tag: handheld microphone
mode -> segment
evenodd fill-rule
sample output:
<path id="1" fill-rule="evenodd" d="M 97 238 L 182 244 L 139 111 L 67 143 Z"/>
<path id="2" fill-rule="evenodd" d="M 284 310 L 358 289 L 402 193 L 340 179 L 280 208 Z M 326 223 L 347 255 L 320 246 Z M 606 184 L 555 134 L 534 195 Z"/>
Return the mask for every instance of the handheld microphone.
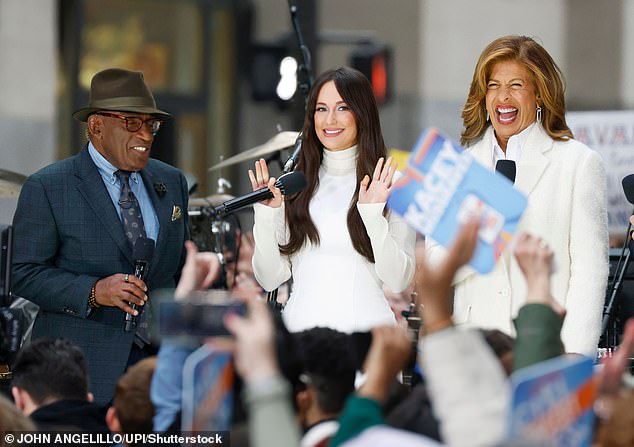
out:
<path id="1" fill-rule="evenodd" d="M 300 133 L 297 138 L 294 144 L 294 148 L 292 154 L 287 160 L 284 165 L 283 172 L 288 173 L 292 171 L 296 163 L 302 148 L 303 138 L 302 133 Z"/>
<path id="2" fill-rule="evenodd" d="M 146 280 L 148 274 L 150 261 L 152 258 L 155 246 L 155 241 L 146 237 L 139 237 L 135 242 L 133 251 L 134 267 L 134 276 L 144 281 Z M 134 316 L 126 312 L 125 316 L 124 327 L 124 331 L 129 332 L 131 331 L 133 326 L 136 326 L 136 320 L 138 316 Z M 135 310 L 137 310 L 137 305 L 133 303 L 130 303 L 130 307 Z M 143 307 L 139 311 L 139 315 L 143 311 Z"/>
<path id="3" fill-rule="evenodd" d="M 244 207 L 260 201 L 268 199 L 273 197 L 273 193 L 266 186 L 257 190 L 236 198 L 227 201 L 211 209 L 204 209 L 203 212 L 216 217 L 220 217 L 238 210 Z M 304 174 L 298 170 L 281 175 L 276 181 L 275 186 L 280 189 L 283 195 L 291 195 L 301 191 L 306 187 L 307 183 Z"/>
<path id="4" fill-rule="evenodd" d="M 497 161 L 495 171 L 501 174 L 508 179 L 513 183 L 514 183 L 516 176 L 516 165 L 515 161 L 511 160 L 503 159 Z"/>

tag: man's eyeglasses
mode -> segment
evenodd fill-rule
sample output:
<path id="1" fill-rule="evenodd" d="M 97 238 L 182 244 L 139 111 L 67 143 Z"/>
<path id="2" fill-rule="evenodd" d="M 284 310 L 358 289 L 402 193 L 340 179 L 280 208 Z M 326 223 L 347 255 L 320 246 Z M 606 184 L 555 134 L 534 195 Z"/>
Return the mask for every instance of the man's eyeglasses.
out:
<path id="1" fill-rule="evenodd" d="M 148 131 L 155 135 L 159 130 L 162 124 L 162 120 L 155 118 L 149 118 L 145 120 L 139 117 L 131 116 L 127 116 L 106 112 L 97 112 L 98 115 L 106 116 L 120 119 L 125 121 L 125 127 L 127 131 L 132 132 L 138 132 L 144 124 Z"/>

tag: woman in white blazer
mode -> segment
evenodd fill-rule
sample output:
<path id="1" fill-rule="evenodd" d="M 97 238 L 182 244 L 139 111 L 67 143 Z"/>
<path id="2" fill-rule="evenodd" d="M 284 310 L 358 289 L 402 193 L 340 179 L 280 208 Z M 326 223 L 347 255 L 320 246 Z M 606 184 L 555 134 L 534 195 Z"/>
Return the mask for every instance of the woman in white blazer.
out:
<path id="1" fill-rule="evenodd" d="M 515 187 L 528 197 L 528 205 L 518 229 L 543 238 L 554 251 L 555 272 L 552 278 L 551 294 L 568 311 L 561 331 L 566 351 L 595 356 L 600 333 L 601 318 L 608 273 L 608 248 L 606 178 L 602 160 L 597 153 L 575 140 L 565 121 L 564 86 L 560 70 L 545 49 L 531 38 L 520 36 L 505 36 L 490 43 L 480 55 L 462 114 L 464 126 L 461 142 L 479 162 L 494 170 L 498 160 L 509 159 L 516 163 Z M 490 274 L 480 275 L 465 267 L 455 277 L 454 321 L 472 326 L 496 328 L 513 334 L 513 319 L 524 302 L 526 293 L 525 279 L 516 261 L 507 249 Z M 439 256 L 443 249 L 431 242 L 428 250 L 431 257 Z"/>

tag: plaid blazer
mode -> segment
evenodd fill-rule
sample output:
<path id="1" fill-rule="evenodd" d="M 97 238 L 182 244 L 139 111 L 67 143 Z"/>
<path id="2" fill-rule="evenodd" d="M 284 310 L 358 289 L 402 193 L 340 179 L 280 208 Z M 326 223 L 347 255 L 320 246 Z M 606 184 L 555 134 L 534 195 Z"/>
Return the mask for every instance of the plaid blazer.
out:
<path id="1" fill-rule="evenodd" d="M 88 362 L 91 390 L 98 402 L 107 403 L 112 396 L 116 382 L 125 369 L 134 334 L 123 330 L 125 314 L 117 307 L 101 307 L 88 312 L 87 301 L 93 284 L 99 279 L 118 273 L 133 273 L 132 250 L 124 234 L 120 219 L 99 173 L 89 154 L 86 146 L 79 154 L 48 166 L 29 177 L 22 188 L 14 219 L 14 254 L 12 272 L 12 292 L 37 304 L 40 310 L 33 327 L 33 337 L 62 337 L 77 343 L 83 350 Z M 188 189 L 183 174 L 175 168 L 152 158 L 140 173 L 157 214 L 160 228 L 147 282 L 149 290 L 174 287 L 185 258 L 184 242 L 189 236 L 187 221 Z M 177 206 L 182 212 L 174 212 Z"/>

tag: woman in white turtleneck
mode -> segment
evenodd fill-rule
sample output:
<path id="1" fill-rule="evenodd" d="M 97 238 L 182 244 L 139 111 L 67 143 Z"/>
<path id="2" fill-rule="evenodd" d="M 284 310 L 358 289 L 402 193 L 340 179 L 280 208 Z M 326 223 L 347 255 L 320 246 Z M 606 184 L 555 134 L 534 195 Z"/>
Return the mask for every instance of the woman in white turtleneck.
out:
<path id="1" fill-rule="evenodd" d="M 302 130 L 304 141 L 296 169 L 305 173 L 308 185 L 303 191 L 284 200 L 269 174 L 264 160 L 255 161 L 255 171 L 248 172 L 254 190 L 268 185 L 274 194 L 273 198 L 255 205 L 254 248 L 253 267 L 256 278 L 266 290 L 272 290 L 293 277 L 293 291 L 282 313 L 289 331 L 295 332 L 318 326 L 328 327 L 344 332 L 363 331 L 377 325 L 395 323 L 395 318 L 382 291 L 383 283 L 396 292 L 405 289 L 411 281 L 415 266 L 414 254 L 415 234 L 399 217 L 384 209 L 396 167 L 391 158 L 385 162 L 386 150 L 381 131 L 377 106 L 368 80 L 358 71 L 345 67 L 323 73 L 316 81 L 309 95 L 305 122 Z"/>

